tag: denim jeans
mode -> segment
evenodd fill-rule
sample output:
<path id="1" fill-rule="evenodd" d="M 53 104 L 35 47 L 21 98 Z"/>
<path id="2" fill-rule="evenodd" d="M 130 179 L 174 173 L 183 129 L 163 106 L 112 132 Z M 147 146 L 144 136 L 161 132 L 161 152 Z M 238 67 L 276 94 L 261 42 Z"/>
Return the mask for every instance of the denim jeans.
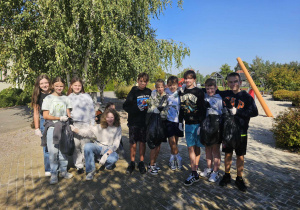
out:
<path id="1" fill-rule="evenodd" d="M 51 170 L 51 174 L 57 174 L 58 171 L 62 172 L 66 172 L 68 163 L 67 156 L 61 153 L 59 149 L 59 145 L 57 144 L 53 144 L 53 135 L 54 127 L 49 127 L 47 133 L 47 146 L 49 153 L 49 157 Z"/>
<path id="2" fill-rule="evenodd" d="M 47 146 L 45 146 L 44 148 L 43 146 L 44 162 L 45 172 L 49 172 L 51 171 L 49 158 L 49 154 Z M 45 121 L 42 115 L 40 115 L 40 129 L 43 134 L 44 131 L 44 123 Z"/>
<path id="3" fill-rule="evenodd" d="M 84 152 L 86 168 L 86 173 L 89 173 L 95 170 L 95 158 L 93 157 L 96 157 L 96 159 L 100 159 L 102 155 L 106 153 L 108 150 L 109 149 L 105 150 L 103 154 L 101 154 L 102 148 L 102 147 L 95 143 L 87 143 L 84 148 Z M 105 168 L 109 170 L 112 169 L 113 169 L 114 164 L 118 161 L 118 155 L 116 152 L 112 152 L 108 157 L 105 163 Z"/>

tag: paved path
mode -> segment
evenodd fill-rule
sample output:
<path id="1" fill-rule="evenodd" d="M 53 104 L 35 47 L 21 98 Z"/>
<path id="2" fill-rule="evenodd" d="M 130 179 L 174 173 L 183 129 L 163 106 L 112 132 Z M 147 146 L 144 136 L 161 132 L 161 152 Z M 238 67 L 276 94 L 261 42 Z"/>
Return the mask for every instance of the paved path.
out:
<path id="1" fill-rule="evenodd" d="M 286 152 L 276 149 L 268 144 L 257 141 L 250 136 L 248 151 L 245 164 L 245 178 L 249 189 L 247 193 L 242 193 L 232 184 L 224 189 L 204 179 L 190 187 L 183 186 L 183 182 L 189 173 L 189 162 L 186 144 L 183 138 L 179 141 L 179 149 L 185 164 L 183 171 L 170 171 L 167 166 L 169 155 L 169 146 L 163 143 L 158 162 L 162 169 L 158 176 L 154 177 L 149 174 L 140 175 L 137 170 L 131 175 L 124 174 L 128 163 L 124 160 L 119 160 L 114 171 L 98 170 L 94 180 L 89 182 L 85 182 L 85 175 L 77 175 L 73 167 L 69 171 L 76 176 L 70 180 L 64 180 L 60 179 L 58 185 L 49 186 L 49 178 L 44 177 L 42 154 L 39 138 L 33 135 L 33 131 L 29 126 L 28 116 L 30 117 L 28 110 L 20 107 L 5 109 L 0 109 L 1 118 L 0 129 L 0 209 L 300 209 L 300 189 L 299 174 L 300 170 L 299 155 Z M 128 138 L 128 130 L 124 119 L 122 125 L 125 151 L 129 151 Z M 257 127 L 250 127 L 250 134 L 254 132 L 261 132 Z M 203 170 L 205 161 L 202 153 L 200 166 Z M 115 100 L 111 94 L 104 99 L 108 101 Z M 149 162 L 149 151 L 147 149 L 146 162 Z M 232 170 L 232 177 L 235 178 L 235 166 Z M 126 113 L 120 111 L 122 117 L 126 118 Z M 222 162 L 221 170 L 225 169 Z M 128 159 L 128 152 L 124 158 Z M 18 120 L 14 120 L 17 115 Z M 17 128 L 12 130 L 13 126 Z"/>

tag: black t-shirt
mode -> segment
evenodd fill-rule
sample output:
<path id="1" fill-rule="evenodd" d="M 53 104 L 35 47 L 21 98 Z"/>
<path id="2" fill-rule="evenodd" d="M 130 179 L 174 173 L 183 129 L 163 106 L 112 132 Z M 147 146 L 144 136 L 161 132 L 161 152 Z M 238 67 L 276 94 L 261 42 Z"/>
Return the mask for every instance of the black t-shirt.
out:
<path id="1" fill-rule="evenodd" d="M 202 90 L 196 87 L 195 87 L 191 89 L 185 89 L 183 93 L 180 93 L 180 107 L 179 122 L 182 122 L 184 118 L 186 124 L 200 124 L 204 119 L 206 115 L 206 108 L 204 98 L 204 94 Z"/>
<path id="2" fill-rule="evenodd" d="M 43 101 L 45 98 L 45 97 L 49 95 L 47 92 L 47 94 L 41 93 L 39 97 L 38 102 L 40 109 L 40 113 L 42 116 L 43 112 L 41 109 Z"/>

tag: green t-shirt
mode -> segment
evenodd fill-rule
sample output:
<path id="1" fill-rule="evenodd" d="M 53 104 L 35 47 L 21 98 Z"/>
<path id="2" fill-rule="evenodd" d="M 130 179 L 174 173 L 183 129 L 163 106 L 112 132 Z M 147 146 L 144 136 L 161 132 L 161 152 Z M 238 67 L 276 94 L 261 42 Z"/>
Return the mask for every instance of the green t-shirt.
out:
<path id="1" fill-rule="evenodd" d="M 70 110 L 72 107 L 70 101 L 68 97 L 64 95 L 60 96 L 55 96 L 51 94 L 52 95 L 48 95 L 44 100 L 42 105 L 42 109 L 43 111 L 47 110 L 49 111 L 49 115 L 57 117 L 66 116 L 67 116 L 67 111 L 68 107 Z M 53 120 L 53 122 L 57 122 L 59 120 Z"/>

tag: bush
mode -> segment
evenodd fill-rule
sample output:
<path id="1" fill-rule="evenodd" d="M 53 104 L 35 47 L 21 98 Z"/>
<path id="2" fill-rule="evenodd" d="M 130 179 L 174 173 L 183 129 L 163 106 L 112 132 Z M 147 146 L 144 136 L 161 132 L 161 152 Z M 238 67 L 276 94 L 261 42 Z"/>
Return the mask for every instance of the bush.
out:
<path id="1" fill-rule="evenodd" d="M 114 91 L 116 96 L 118 99 L 122 99 L 126 98 L 132 87 L 133 86 L 121 86 L 117 87 L 115 91 Z"/>
<path id="2" fill-rule="evenodd" d="M 300 91 L 294 91 L 282 90 L 278 90 L 273 93 L 273 96 L 274 100 L 285 100 L 292 101 L 293 105 L 298 106 L 300 106 Z"/>
<path id="3" fill-rule="evenodd" d="M 31 98 L 31 93 L 21 90 L 23 89 L 12 88 L 8 88 L 3 90 L 0 92 L 0 107 L 9 107 L 17 105 L 25 105 L 30 102 Z"/>
<path id="4" fill-rule="evenodd" d="M 276 141 L 276 146 L 282 148 L 287 149 L 291 151 L 299 152 L 300 150 L 300 108 L 292 108 L 278 116 L 278 117 L 274 119 L 275 121 L 272 131 L 274 132 L 274 136 Z"/>

